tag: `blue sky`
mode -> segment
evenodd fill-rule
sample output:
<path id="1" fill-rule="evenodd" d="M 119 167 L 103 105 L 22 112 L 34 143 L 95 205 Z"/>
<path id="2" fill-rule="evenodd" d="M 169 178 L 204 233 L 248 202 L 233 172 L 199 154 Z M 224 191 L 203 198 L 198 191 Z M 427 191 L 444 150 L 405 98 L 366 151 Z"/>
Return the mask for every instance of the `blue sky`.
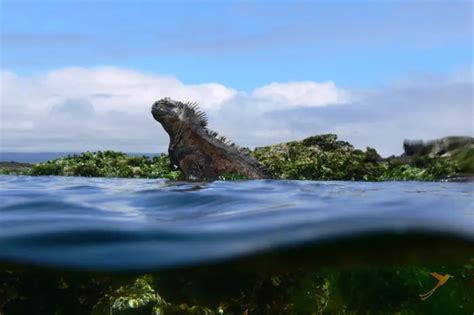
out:
<path id="1" fill-rule="evenodd" d="M 48 74 L 72 68 L 89 70 L 88 75 L 99 75 L 94 69 L 109 67 L 146 76 L 150 80 L 156 76 L 177 78 L 184 88 L 210 83 L 216 83 L 247 97 L 238 97 L 240 101 L 252 102 L 255 90 L 275 82 L 282 83 L 301 82 L 332 83 L 347 96 L 327 103 L 345 103 L 349 111 L 340 110 L 335 112 L 353 112 L 362 103 L 369 104 L 373 94 L 390 93 L 399 88 L 400 82 L 414 82 L 435 87 L 472 82 L 473 38 L 473 2 L 469 1 L 259 1 L 253 2 L 227 1 L 12 1 L 1 0 L 1 70 L 15 76 L 15 87 L 21 84 L 43 86 Z M 92 109 L 102 113 L 106 108 L 83 95 L 68 94 L 57 86 L 51 89 L 51 95 L 62 95 L 63 99 L 43 106 L 53 112 L 63 103 L 75 111 L 73 103 L 82 104 L 89 102 Z M 321 129 L 303 131 L 292 125 L 292 129 L 279 137 L 267 137 L 268 141 L 287 140 L 291 137 L 326 131 Z M 217 122 L 229 106 L 244 108 L 249 107 L 225 97 L 227 105 L 209 109 Z M 469 114 L 469 106 L 472 102 L 472 88 L 465 87 L 465 97 L 462 101 L 464 114 Z M 442 128 L 445 132 L 471 134 L 473 128 L 464 120 L 464 129 Z M 253 135 L 242 136 L 237 126 L 228 130 L 235 138 L 248 141 Z M 3 130 L 3 138 L 18 139 L 22 135 L 16 131 Z M 297 101 L 291 109 L 299 113 L 312 107 Z M 393 146 L 380 149 L 387 153 L 392 152 L 403 135 L 393 136 Z M 29 150 L 33 147 L 13 147 L 4 139 L 2 149 Z M 66 147 L 58 144 L 44 143 L 43 149 L 59 150 Z M 151 149 L 151 141 L 139 148 L 116 145 L 117 149 Z M 362 146 L 371 141 L 370 135 L 361 134 L 358 144 Z M 25 118 L 24 125 L 34 128 L 42 124 Z M 4 78 L 4 89 L 10 95 L 14 89 Z M 356 139 L 345 125 L 343 134 L 351 140 Z M 258 140 L 244 145 L 266 144 L 265 140 Z M 87 143 L 77 142 L 77 149 L 86 149 Z M 5 112 L 9 98 L 1 96 Z M 340 123 L 347 122 L 347 115 L 340 114 Z M 426 132 L 420 137 L 430 137 L 438 134 Z M 165 145 L 166 136 L 160 135 L 161 146 Z M 101 148 L 105 146 L 97 143 L 91 148 Z M 448 100 L 443 108 L 448 111 L 450 106 Z M 265 117 L 276 117 L 267 110 Z M 318 108 L 322 114 L 332 110 Z M 365 113 L 358 111 L 357 117 Z"/>
<path id="2" fill-rule="evenodd" d="M 321 80 L 331 79 L 343 86 L 373 86 L 392 78 L 414 72 L 443 72 L 470 66 L 472 62 L 472 2 L 448 1 L 435 2 L 425 1 L 321 1 L 300 3 L 261 1 L 254 4 L 250 2 L 220 1 L 201 2 L 195 1 L 174 2 L 170 1 L 17 1 L 2 1 L 2 67 L 21 73 L 31 73 L 67 66 L 92 66 L 110 64 L 152 72 L 175 75 L 186 83 L 217 82 L 244 90 L 249 90 L 272 81 Z"/>

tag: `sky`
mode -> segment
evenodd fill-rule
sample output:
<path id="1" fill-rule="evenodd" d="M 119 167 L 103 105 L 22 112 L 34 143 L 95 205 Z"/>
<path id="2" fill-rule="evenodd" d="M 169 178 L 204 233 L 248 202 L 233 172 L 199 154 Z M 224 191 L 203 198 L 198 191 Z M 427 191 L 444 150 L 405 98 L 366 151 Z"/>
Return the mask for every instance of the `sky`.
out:
<path id="1" fill-rule="evenodd" d="M 151 103 L 167 96 L 182 101 L 198 102 L 209 118 L 209 127 L 240 145 L 253 147 L 300 139 L 316 134 L 333 133 L 359 148 L 374 147 L 384 156 L 402 153 L 403 139 L 427 140 L 450 135 L 473 135 L 473 1 L 199 1 L 48 1 L 0 0 L 0 152 L 46 152 L 98 150 L 110 149 L 131 152 L 165 152 L 170 138 L 150 114 Z"/>

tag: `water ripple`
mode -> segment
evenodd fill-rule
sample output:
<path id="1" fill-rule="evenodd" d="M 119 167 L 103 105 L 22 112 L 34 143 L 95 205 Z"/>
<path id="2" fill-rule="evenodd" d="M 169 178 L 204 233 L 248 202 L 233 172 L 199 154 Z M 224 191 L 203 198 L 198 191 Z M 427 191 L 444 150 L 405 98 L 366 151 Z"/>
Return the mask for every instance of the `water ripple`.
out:
<path id="1" fill-rule="evenodd" d="M 332 182 L 265 180 L 226 182 L 195 183 L 158 180 L 54 177 L 0 176 L 0 259 L 81 268 L 114 269 L 140 269 L 187 265 L 233 258 L 281 248 L 294 247 L 331 240 L 350 239 L 358 236 L 376 233 L 399 235 L 414 233 L 442 234 L 474 243 L 473 183 L 435 183 L 401 182 L 374 183 L 362 182 Z"/>

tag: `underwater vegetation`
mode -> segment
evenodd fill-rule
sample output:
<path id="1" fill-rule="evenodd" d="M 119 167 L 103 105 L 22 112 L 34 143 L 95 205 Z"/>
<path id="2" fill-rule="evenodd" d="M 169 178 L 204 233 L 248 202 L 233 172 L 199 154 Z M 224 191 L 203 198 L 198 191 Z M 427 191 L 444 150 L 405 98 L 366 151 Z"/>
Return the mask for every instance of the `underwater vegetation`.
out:
<path id="1" fill-rule="evenodd" d="M 413 266 L 391 267 L 377 267 L 348 270 L 343 269 L 301 270 L 271 274 L 263 274 L 253 271 L 240 271 L 210 268 L 185 271 L 166 271 L 140 275 L 115 275 L 41 270 L 33 268 L 23 269 L 5 267 L 0 270 L 0 314 L 63 314 L 122 315 L 127 314 L 146 315 L 169 314 L 368 314 L 471 314 L 474 309 L 473 289 L 474 269 L 471 261 L 461 266 L 434 266 L 430 268 Z M 444 274 L 448 272 L 455 276 L 423 302 L 418 294 L 429 291 L 437 282 L 430 274 L 433 268 Z"/>
<path id="2" fill-rule="evenodd" d="M 365 151 L 354 148 L 350 143 L 338 140 L 335 134 L 314 135 L 301 141 L 295 141 L 257 148 L 247 152 L 261 162 L 272 176 L 277 179 L 322 180 L 356 180 L 377 181 L 400 180 L 423 180 L 428 181 L 448 179 L 454 176 L 474 175 L 474 148 L 473 139 L 468 137 L 449 137 L 426 143 L 418 141 L 404 143 L 405 154 L 383 158 L 372 148 L 368 147 Z M 99 151 L 94 153 L 86 152 L 80 155 L 69 156 L 26 167 L 0 167 L 0 174 L 49 175 L 103 177 L 165 178 L 175 180 L 185 179 L 182 172 L 172 167 L 166 153 L 153 157 L 142 156 L 138 157 L 112 151 Z M 231 180 L 246 179 L 239 174 L 221 174 L 220 180 Z"/>

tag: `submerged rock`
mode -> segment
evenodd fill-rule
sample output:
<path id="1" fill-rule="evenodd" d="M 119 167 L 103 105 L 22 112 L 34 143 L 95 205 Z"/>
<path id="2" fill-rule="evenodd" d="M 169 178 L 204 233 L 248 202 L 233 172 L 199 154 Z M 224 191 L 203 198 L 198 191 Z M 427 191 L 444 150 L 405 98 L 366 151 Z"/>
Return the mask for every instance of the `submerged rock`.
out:
<path id="1" fill-rule="evenodd" d="M 126 314 L 143 315 L 189 315 L 296 314 L 471 314 L 474 307 L 472 280 L 474 276 L 473 259 L 461 265 L 399 266 L 369 266 L 357 269 L 326 269 L 314 268 L 306 271 L 298 269 L 285 272 L 265 274 L 234 269 L 221 269 L 208 266 L 191 270 L 183 270 L 170 273 L 162 272 L 134 277 L 128 276 L 128 280 L 119 275 L 114 276 L 97 274 L 68 274 L 63 271 L 49 272 L 38 270 L 34 272 L 0 271 L 0 314 L 6 315 L 23 314 L 38 314 L 77 315 L 81 314 L 104 315 Z M 429 274 L 434 271 L 455 276 L 447 284 L 437 290 L 428 301 L 421 301 L 418 295 L 431 289 L 436 283 L 435 279 Z M 153 280 L 169 276 L 169 282 Z M 171 304 L 162 298 L 161 292 L 165 292 Z M 96 300 L 101 292 L 103 297 Z"/>
<path id="2" fill-rule="evenodd" d="M 111 294 L 107 294 L 103 297 L 101 299 L 94 308 L 93 315 L 105 314 L 108 309 L 110 314 L 115 315 L 147 314 L 148 315 L 152 314 L 152 309 L 158 304 L 163 303 L 163 301 L 151 286 L 149 277 L 145 277 L 136 279 L 132 284 L 121 286 Z"/>
<path id="3" fill-rule="evenodd" d="M 158 303 L 159 297 L 155 291 L 151 287 L 148 283 L 142 279 L 137 279 L 133 285 L 124 288 L 120 288 L 117 292 L 120 296 L 115 299 L 112 304 L 111 309 L 113 314 L 122 315 L 130 314 L 135 313 L 150 313 L 149 310 L 151 310 L 154 304 Z"/>

